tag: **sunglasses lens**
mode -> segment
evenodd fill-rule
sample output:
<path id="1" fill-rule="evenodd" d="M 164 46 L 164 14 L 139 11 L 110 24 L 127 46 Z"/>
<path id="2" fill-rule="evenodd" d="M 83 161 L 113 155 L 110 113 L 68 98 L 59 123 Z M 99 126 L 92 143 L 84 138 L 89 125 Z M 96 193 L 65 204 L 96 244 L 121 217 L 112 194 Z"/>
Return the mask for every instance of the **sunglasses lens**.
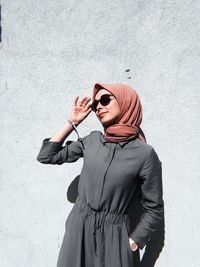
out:
<path id="1" fill-rule="evenodd" d="M 110 103 L 110 99 L 109 95 L 103 95 L 100 101 L 100 103 L 104 106 L 108 105 Z"/>
<path id="2" fill-rule="evenodd" d="M 95 112 L 96 112 L 96 108 L 97 108 L 99 101 L 101 105 L 105 106 L 109 104 L 111 100 L 110 97 L 110 95 L 102 95 L 100 99 L 101 100 L 95 100 L 91 105 L 91 109 Z"/>

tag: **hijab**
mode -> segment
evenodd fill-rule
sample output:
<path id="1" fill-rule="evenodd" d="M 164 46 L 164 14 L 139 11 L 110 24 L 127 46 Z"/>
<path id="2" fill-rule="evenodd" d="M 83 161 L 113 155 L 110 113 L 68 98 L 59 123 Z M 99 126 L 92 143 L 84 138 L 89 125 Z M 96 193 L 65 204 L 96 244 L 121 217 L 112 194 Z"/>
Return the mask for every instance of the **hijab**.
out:
<path id="1" fill-rule="evenodd" d="M 92 100 L 94 101 L 97 93 L 101 88 L 105 89 L 111 93 L 115 97 L 121 111 L 114 123 L 108 126 L 104 126 L 104 137 L 107 141 L 116 142 L 122 141 L 126 141 L 130 139 L 135 139 L 137 138 L 146 144 L 146 139 L 143 132 L 140 127 L 142 120 L 143 111 L 139 95 L 138 94 L 135 89 L 134 89 L 128 85 L 124 84 L 114 84 L 96 83 L 94 86 Z"/>

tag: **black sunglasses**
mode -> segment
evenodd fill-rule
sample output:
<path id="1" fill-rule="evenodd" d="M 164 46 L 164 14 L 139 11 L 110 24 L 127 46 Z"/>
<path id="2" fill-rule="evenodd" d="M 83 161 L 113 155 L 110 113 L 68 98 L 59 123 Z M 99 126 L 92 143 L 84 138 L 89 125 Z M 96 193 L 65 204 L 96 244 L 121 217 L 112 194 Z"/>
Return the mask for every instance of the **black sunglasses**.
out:
<path id="1" fill-rule="evenodd" d="M 110 96 L 114 96 L 109 94 L 104 94 L 104 96 L 103 94 L 99 100 L 95 100 L 91 105 L 91 109 L 95 112 L 98 110 L 96 109 L 98 105 L 99 101 L 101 105 L 104 106 L 108 105 L 112 99 L 111 100 Z"/>

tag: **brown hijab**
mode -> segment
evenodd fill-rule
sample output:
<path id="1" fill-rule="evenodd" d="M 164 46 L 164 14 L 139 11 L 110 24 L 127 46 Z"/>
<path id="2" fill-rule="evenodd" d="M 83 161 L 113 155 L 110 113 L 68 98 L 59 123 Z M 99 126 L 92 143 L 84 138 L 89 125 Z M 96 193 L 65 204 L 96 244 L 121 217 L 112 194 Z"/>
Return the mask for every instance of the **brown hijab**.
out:
<path id="1" fill-rule="evenodd" d="M 111 126 L 104 127 L 104 138 L 108 141 L 114 142 L 125 141 L 131 139 L 139 138 L 142 142 L 146 142 L 145 136 L 141 134 L 143 133 L 140 127 L 139 127 L 142 121 L 142 107 L 139 96 L 136 91 L 128 85 L 124 84 L 115 84 L 95 83 L 93 90 L 93 94 L 92 101 L 94 101 L 96 95 L 99 90 L 103 88 L 107 90 L 112 94 L 113 94 L 117 101 L 120 108 L 121 112 L 119 116 L 116 120 L 114 124 L 110 125 Z"/>

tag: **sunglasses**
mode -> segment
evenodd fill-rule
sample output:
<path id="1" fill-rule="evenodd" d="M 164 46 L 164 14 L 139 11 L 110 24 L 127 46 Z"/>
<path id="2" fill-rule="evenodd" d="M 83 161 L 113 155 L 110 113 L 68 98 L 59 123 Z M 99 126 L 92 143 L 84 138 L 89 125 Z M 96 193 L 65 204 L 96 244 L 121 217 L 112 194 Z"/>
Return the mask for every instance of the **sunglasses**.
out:
<path id="1" fill-rule="evenodd" d="M 102 106 L 107 106 L 110 102 L 110 101 L 113 99 L 109 97 L 114 95 L 106 94 L 104 94 L 104 96 L 103 94 L 99 100 L 95 100 L 91 105 L 91 109 L 95 112 L 97 111 L 97 108 L 99 101 Z"/>

